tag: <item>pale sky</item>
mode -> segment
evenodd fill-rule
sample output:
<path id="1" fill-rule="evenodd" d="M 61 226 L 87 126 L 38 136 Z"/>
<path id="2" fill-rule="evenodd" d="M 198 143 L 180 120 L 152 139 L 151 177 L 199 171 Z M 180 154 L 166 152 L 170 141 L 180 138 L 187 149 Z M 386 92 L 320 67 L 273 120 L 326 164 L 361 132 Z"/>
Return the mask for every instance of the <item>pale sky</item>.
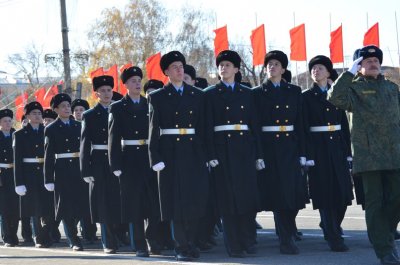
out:
<path id="1" fill-rule="evenodd" d="M 398 25 L 400 29 L 400 5 L 397 0 L 384 0 L 378 1 L 372 0 L 354 1 L 348 0 L 320 1 L 278 0 L 280 1 L 254 0 L 236 1 L 228 0 L 198 0 L 190 2 L 192 6 L 208 10 L 217 17 L 217 24 L 212 26 L 209 30 L 211 35 L 214 28 L 228 24 L 228 38 L 232 42 L 250 45 L 250 33 L 257 25 L 265 24 L 267 49 L 279 49 L 290 55 L 290 44 L 289 29 L 302 23 L 306 24 L 307 55 L 308 59 L 319 54 L 329 55 L 330 32 L 343 24 L 344 51 L 345 56 L 351 57 L 355 49 L 362 46 L 363 37 L 368 28 L 379 21 L 380 29 L 380 44 L 384 54 L 383 65 L 394 66 L 399 66 L 398 42 L 396 32 L 395 11 L 398 17 Z M 15 53 L 23 53 L 25 48 L 32 42 L 43 49 L 45 53 L 60 53 L 62 48 L 61 35 L 60 9 L 58 0 L 0 0 L 0 24 L 2 28 L 1 32 L 0 53 L 0 71 L 13 73 L 13 69 L 6 63 L 7 55 Z M 103 9 L 113 7 L 122 8 L 130 1 L 126 0 L 67 0 L 68 18 L 70 47 L 72 52 L 79 47 L 85 48 L 87 44 L 86 37 L 89 26 L 100 16 Z M 159 0 L 175 16 L 179 16 L 179 10 L 188 0 Z M 300 67 L 305 66 L 305 62 L 299 62 Z"/>

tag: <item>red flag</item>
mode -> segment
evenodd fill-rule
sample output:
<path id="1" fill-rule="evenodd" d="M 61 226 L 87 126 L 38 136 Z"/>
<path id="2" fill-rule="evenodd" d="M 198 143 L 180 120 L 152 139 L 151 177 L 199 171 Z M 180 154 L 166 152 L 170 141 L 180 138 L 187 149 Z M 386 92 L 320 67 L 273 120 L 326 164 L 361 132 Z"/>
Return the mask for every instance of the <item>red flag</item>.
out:
<path id="1" fill-rule="evenodd" d="M 19 96 L 15 98 L 16 115 L 16 119 L 20 122 L 24 113 L 24 106 L 26 105 L 28 98 L 28 94 L 25 92 Z"/>
<path id="2" fill-rule="evenodd" d="M 214 40 L 214 44 L 215 58 L 221 51 L 229 49 L 228 37 L 227 32 L 227 25 L 226 25 L 222 27 L 214 30 L 212 31 L 216 34 Z"/>
<path id="3" fill-rule="evenodd" d="M 262 24 L 262 25 L 253 30 L 252 29 L 252 33 L 250 37 L 253 51 L 253 66 L 260 65 L 264 63 L 264 58 L 266 53 L 265 32 L 264 28 L 264 24 Z"/>
<path id="4" fill-rule="evenodd" d="M 379 43 L 379 23 L 376 23 L 365 33 L 363 43 L 364 46 L 370 45 L 374 45 L 378 47 L 380 46 Z"/>
<path id="5" fill-rule="evenodd" d="M 119 80 L 119 93 L 123 95 L 126 95 L 127 94 L 127 90 L 126 86 L 122 83 L 122 80 Z M 133 66 L 132 63 L 128 63 L 120 67 L 120 71 L 121 75 L 123 71 L 128 68 Z"/>
<path id="6" fill-rule="evenodd" d="M 93 79 L 95 77 L 99 76 L 104 75 L 104 71 L 103 67 L 101 67 L 97 69 L 90 72 L 90 74 L 89 74 L 91 79 Z"/>
<path id="7" fill-rule="evenodd" d="M 46 89 L 47 88 L 44 87 L 40 88 L 34 92 L 35 100 L 41 104 L 43 106 L 44 97 L 46 93 Z"/>
<path id="8" fill-rule="evenodd" d="M 110 67 L 107 71 L 104 71 L 104 75 L 108 75 L 113 77 L 114 81 L 114 85 L 113 90 L 114 91 L 118 92 L 118 69 L 117 64 L 114 64 L 114 65 Z"/>
<path id="9" fill-rule="evenodd" d="M 306 49 L 305 28 L 305 24 L 302 24 L 290 30 L 291 45 L 291 48 L 290 59 L 296 61 L 306 61 Z"/>
<path id="10" fill-rule="evenodd" d="M 58 89 L 57 85 L 52 85 L 47 91 L 45 95 L 44 94 L 43 103 L 42 105 L 44 109 L 49 108 L 50 108 L 50 102 L 53 96 L 56 96 L 54 95 L 58 94 Z"/>
<path id="11" fill-rule="evenodd" d="M 343 53 L 343 45 L 342 28 L 342 24 L 340 27 L 330 33 L 331 41 L 329 46 L 330 48 L 330 58 L 332 62 L 333 63 L 337 63 L 344 62 Z"/>
<path id="12" fill-rule="evenodd" d="M 161 53 L 156 53 L 158 54 L 153 55 L 146 60 L 146 70 L 148 79 L 156 79 L 162 81 L 165 85 L 168 81 L 168 77 L 164 75 L 164 74 L 161 69 L 160 64 L 161 57 Z"/>

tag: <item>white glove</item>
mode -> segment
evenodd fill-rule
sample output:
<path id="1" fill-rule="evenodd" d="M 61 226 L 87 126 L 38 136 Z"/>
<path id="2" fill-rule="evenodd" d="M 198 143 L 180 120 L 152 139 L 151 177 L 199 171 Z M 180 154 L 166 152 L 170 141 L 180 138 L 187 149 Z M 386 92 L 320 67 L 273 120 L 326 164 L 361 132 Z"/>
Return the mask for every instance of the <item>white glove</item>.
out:
<path id="1" fill-rule="evenodd" d="M 214 168 L 215 167 L 219 165 L 219 164 L 218 160 L 211 160 L 210 162 L 209 160 L 209 165 Z"/>
<path id="2" fill-rule="evenodd" d="M 306 157 L 300 157 L 300 165 L 302 166 L 306 166 Z"/>
<path id="3" fill-rule="evenodd" d="M 94 178 L 92 177 L 85 177 L 83 178 L 85 182 L 90 183 L 94 182 Z"/>
<path id="4" fill-rule="evenodd" d="M 21 186 L 16 186 L 15 188 L 15 192 L 20 196 L 24 196 L 26 194 L 27 190 L 25 185 L 19 185 Z"/>
<path id="5" fill-rule="evenodd" d="M 163 170 L 165 168 L 165 164 L 162 162 L 160 162 L 158 163 L 152 167 L 153 170 L 158 172 L 159 171 Z"/>
<path id="6" fill-rule="evenodd" d="M 348 156 L 347 159 L 348 162 L 352 162 L 353 160 L 354 159 L 350 156 Z"/>
<path id="7" fill-rule="evenodd" d="M 54 187 L 54 183 L 48 183 L 44 185 L 46 189 L 47 190 L 51 192 L 54 191 L 55 185 Z"/>
<path id="8" fill-rule="evenodd" d="M 307 161 L 306 161 L 305 165 L 309 167 L 315 166 L 315 164 L 314 160 L 309 160 Z"/>
<path id="9" fill-rule="evenodd" d="M 351 72 L 354 76 L 357 73 L 361 66 L 359 64 L 363 59 L 363 57 L 358 58 L 357 60 L 353 61 L 353 65 L 350 67 L 348 71 Z"/>
<path id="10" fill-rule="evenodd" d="M 118 177 L 122 174 L 122 171 L 120 170 L 115 170 L 117 171 L 113 171 L 113 174 Z"/>
<path id="11" fill-rule="evenodd" d="M 262 170 L 266 168 L 264 167 L 266 167 L 263 159 L 260 159 L 256 160 L 256 170 Z"/>

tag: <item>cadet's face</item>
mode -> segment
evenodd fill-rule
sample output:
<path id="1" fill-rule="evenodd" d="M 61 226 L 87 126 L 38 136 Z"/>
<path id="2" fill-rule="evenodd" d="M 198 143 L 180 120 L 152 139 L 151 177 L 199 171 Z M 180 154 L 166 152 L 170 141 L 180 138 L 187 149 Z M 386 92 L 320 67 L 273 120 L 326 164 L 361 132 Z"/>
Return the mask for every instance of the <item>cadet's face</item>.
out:
<path id="1" fill-rule="evenodd" d="M 82 115 L 85 110 L 85 108 L 81 106 L 76 106 L 73 111 L 73 115 L 75 118 L 75 119 L 79 121 L 82 120 Z"/>
<path id="2" fill-rule="evenodd" d="M 235 67 L 233 63 L 229 61 L 221 61 L 218 66 L 218 73 L 222 80 L 226 80 L 234 78 L 235 74 L 239 71 L 239 69 Z"/>
<path id="3" fill-rule="evenodd" d="M 11 130 L 12 126 L 12 119 L 9 117 L 4 117 L 0 119 L 0 130 L 4 131 L 8 131 L 7 132 Z"/>
<path id="4" fill-rule="evenodd" d="M 369 57 L 369 58 L 362 60 L 361 65 L 360 71 L 362 75 L 366 76 L 370 76 L 375 78 L 379 75 L 381 70 L 381 66 L 378 58 L 376 57 Z"/>
<path id="5" fill-rule="evenodd" d="M 42 116 L 42 112 L 39 110 L 35 110 L 37 109 L 33 110 L 28 114 L 26 116 L 26 120 L 27 118 L 29 123 L 38 124 L 43 122 Z"/>
<path id="6" fill-rule="evenodd" d="M 190 85 L 194 86 L 195 82 L 196 81 L 192 79 L 190 75 L 186 74 L 184 74 L 184 82 Z"/>
<path id="7" fill-rule="evenodd" d="M 320 64 L 316 64 L 312 67 L 311 72 L 311 76 L 314 81 L 314 82 L 318 82 L 322 81 L 327 80 L 330 75 L 327 69 L 324 65 Z"/>
<path id="8" fill-rule="evenodd" d="M 72 111 L 71 110 L 71 106 L 69 102 L 68 101 L 64 101 L 60 103 L 54 110 L 61 118 L 66 119 L 70 117 Z"/>
<path id="9" fill-rule="evenodd" d="M 49 124 L 54 121 L 54 119 L 50 118 L 44 118 L 44 124 L 43 122 L 44 126 L 50 125 Z"/>
<path id="10" fill-rule="evenodd" d="M 267 74 L 268 78 L 272 78 L 281 77 L 285 70 L 285 68 L 284 70 L 280 61 L 273 59 L 270 60 L 269 60 L 265 69 L 265 70 Z"/>
<path id="11" fill-rule="evenodd" d="M 126 81 L 125 85 L 128 90 L 128 94 L 132 96 L 135 95 L 140 95 L 141 89 L 141 83 L 142 79 L 138 76 L 132 76 Z"/>
<path id="12" fill-rule="evenodd" d="M 113 94 L 112 87 L 110 86 L 102 86 L 97 89 L 96 94 L 100 101 L 100 103 L 105 104 L 109 104 L 111 101 Z"/>
<path id="13" fill-rule="evenodd" d="M 165 71 L 165 73 L 169 78 L 172 81 L 170 82 L 174 82 L 178 83 L 183 81 L 184 79 L 184 67 L 182 62 L 178 61 L 171 63 Z"/>

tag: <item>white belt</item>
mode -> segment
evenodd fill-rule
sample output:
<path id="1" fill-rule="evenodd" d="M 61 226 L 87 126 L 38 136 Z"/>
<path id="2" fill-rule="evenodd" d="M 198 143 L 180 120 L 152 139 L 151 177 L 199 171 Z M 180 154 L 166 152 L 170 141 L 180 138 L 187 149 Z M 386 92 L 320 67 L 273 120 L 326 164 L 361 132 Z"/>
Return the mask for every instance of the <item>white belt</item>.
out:
<path id="1" fill-rule="evenodd" d="M 341 125 L 330 125 L 326 126 L 314 126 L 310 127 L 310 132 L 328 132 L 337 131 L 341 130 Z"/>
<path id="2" fill-rule="evenodd" d="M 132 145 L 136 146 L 137 145 L 144 145 L 148 144 L 148 140 L 142 139 L 140 140 L 121 140 L 121 144 L 125 146 Z"/>
<path id="3" fill-rule="evenodd" d="M 292 125 L 283 125 L 279 126 L 262 126 L 262 132 L 285 132 L 292 131 L 294 130 L 294 126 Z"/>
<path id="4" fill-rule="evenodd" d="M 223 125 L 215 126 L 214 128 L 214 132 L 223 131 L 238 131 L 249 130 L 248 125 L 238 124 L 235 124 L 231 125 Z"/>
<path id="5" fill-rule="evenodd" d="M 5 169 L 13 168 L 14 164 L 12 163 L 8 164 L 4 163 L 0 163 L 0 168 L 7 168 Z"/>
<path id="6" fill-rule="evenodd" d="M 108 146 L 106 145 L 101 145 L 93 144 L 92 146 L 91 144 L 92 150 L 108 150 Z"/>
<path id="7" fill-rule="evenodd" d="M 44 158 L 23 158 L 23 162 L 28 163 L 44 163 Z"/>
<path id="8" fill-rule="evenodd" d="M 176 129 L 161 129 L 160 131 L 161 135 L 182 135 L 191 134 L 195 134 L 195 129 L 193 128 L 178 128 Z"/>
<path id="9" fill-rule="evenodd" d="M 57 159 L 64 158 L 79 158 L 79 152 L 76 152 L 72 153 L 65 153 L 55 154 L 55 158 Z"/>

